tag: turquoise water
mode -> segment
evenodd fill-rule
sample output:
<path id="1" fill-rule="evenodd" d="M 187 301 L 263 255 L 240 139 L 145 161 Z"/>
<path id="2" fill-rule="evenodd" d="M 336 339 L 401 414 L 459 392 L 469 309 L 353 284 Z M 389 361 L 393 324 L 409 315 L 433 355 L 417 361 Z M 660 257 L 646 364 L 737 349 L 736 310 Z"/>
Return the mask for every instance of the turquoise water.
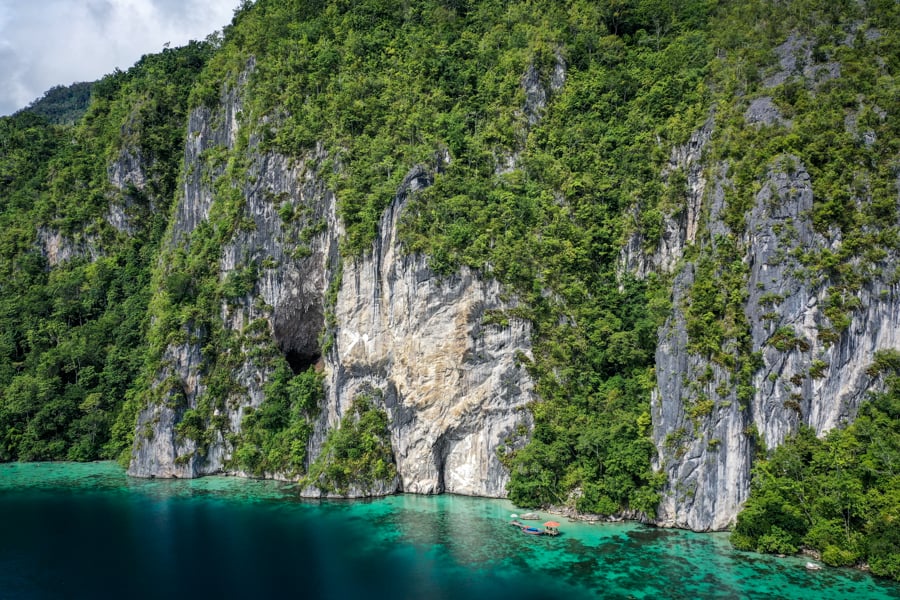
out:
<path id="1" fill-rule="evenodd" d="M 475 599 L 590 598 L 865 599 L 900 598 L 900 586 L 851 570 L 806 571 L 804 558 L 781 559 L 732 550 L 724 534 L 704 534 L 648 528 L 635 524 L 590 524 L 563 520 L 559 538 L 528 537 L 508 525 L 510 513 L 518 512 L 509 502 L 452 496 L 397 496 L 371 501 L 302 502 L 291 485 L 220 477 L 191 480 L 131 480 L 114 464 L 37 463 L 0 465 L 0 599 L 67 598 L 456 598 Z"/>

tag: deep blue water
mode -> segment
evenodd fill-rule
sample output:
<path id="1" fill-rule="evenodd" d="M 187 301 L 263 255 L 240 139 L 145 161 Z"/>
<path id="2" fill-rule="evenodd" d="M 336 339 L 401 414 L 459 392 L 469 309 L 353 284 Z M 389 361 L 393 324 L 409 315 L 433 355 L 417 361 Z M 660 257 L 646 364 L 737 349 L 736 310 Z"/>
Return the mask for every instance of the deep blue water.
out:
<path id="1" fill-rule="evenodd" d="M 447 496 L 427 497 L 402 495 L 373 501 L 301 502 L 290 485 L 228 478 L 209 478 L 191 481 L 130 479 L 113 463 L 0 464 L 0 599 L 71 598 L 347 598 L 438 599 L 636 598 L 861 599 L 900 598 L 899 586 L 852 570 L 806 571 L 803 558 L 780 559 L 732 550 L 726 536 L 653 529 L 634 524 L 592 524 L 562 522 L 560 538 L 528 538 L 507 524 L 514 507 L 505 501 Z"/>

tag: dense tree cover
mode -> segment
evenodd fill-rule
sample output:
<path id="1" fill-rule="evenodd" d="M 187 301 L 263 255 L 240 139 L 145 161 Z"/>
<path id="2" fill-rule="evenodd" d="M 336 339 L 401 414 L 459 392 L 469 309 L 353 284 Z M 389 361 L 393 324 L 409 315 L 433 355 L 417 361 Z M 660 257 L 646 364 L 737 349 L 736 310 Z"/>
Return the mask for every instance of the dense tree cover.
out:
<path id="1" fill-rule="evenodd" d="M 751 494 L 731 536 L 732 542 L 737 548 L 777 553 L 796 553 L 802 546 L 818 551 L 825 563 L 836 566 L 868 564 L 874 573 L 900 580 L 900 400 L 900 356 L 896 351 L 879 354 L 879 362 L 870 370 L 875 374 L 885 369 L 887 391 L 876 394 L 862 406 L 856 420 L 845 428 L 832 431 L 823 439 L 818 439 L 810 429 L 804 428 L 754 466 Z"/>
<path id="2" fill-rule="evenodd" d="M 118 423 L 124 398 L 132 393 L 144 360 L 150 277 L 177 178 L 189 88 L 213 47 L 197 44 L 145 57 L 129 71 L 113 73 L 96 84 L 90 109 L 76 126 L 56 126 L 29 110 L 0 120 L 0 395 L 0 460 L 92 459 L 116 456 L 128 442 L 122 432 L 135 428 L 133 416 Z M 107 165 L 124 150 L 143 156 L 147 186 L 117 191 L 108 181 Z M 132 225 L 132 231 L 116 231 L 106 219 L 111 203 L 122 206 Z"/>
<path id="3" fill-rule="evenodd" d="M 277 472 L 288 475 L 305 474 L 306 464 L 307 444 L 312 428 L 309 417 L 318 413 L 322 396 L 322 376 L 312 368 L 295 376 L 283 362 L 274 372 L 265 389 L 265 399 L 257 411 L 250 408 L 246 410 L 232 460 L 234 467 L 256 475 Z"/>
<path id="4" fill-rule="evenodd" d="M 341 419 L 339 427 L 330 431 L 320 454 L 310 468 L 302 483 L 315 486 L 324 491 L 342 494 L 347 494 L 351 487 L 364 492 L 369 491 L 380 482 L 390 483 L 397 474 L 391 446 L 387 413 L 375 406 L 372 395 L 359 394 Z"/>
<path id="5" fill-rule="evenodd" d="M 84 115 L 88 108 L 91 96 L 91 91 L 94 84 L 90 82 L 79 82 L 66 86 L 59 85 L 51 88 L 20 112 L 29 112 L 43 116 L 51 123 L 59 125 L 73 125 Z"/>
<path id="6" fill-rule="evenodd" d="M 341 249 L 348 259 L 370 250 L 379 218 L 407 172 L 420 163 L 435 171 L 435 184 L 409 201 L 400 233 L 407 252 L 424 252 L 439 275 L 465 265 L 505 282 L 521 302 L 513 315 L 534 323 L 534 358 L 520 357 L 536 380 L 535 431 L 518 433 L 498 451 L 512 473 L 509 496 L 520 505 L 573 503 L 580 510 L 610 514 L 626 509 L 654 512 L 663 478 L 651 470 L 650 403 L 658 329 L 669 309 L 669 281 L 656 274 L 641 282 L 618 269 L 621 246 L 636 231 L 651 251 L 662 234 L 664 219 L 683 211 L 685 173 L 661 175 L 671 151 L 710 117 L 715 125 L 706 163 L 723 166 L 726 192 L 725 232 L 714 240 L 703 230 L 688 254 L 699 274 L 684 307 L 691 350 L 733 371 L 739 399 L 748 400 L 759 357 L 750 354 L 746 316 L 745 216 L 769 167 L 787 153 L 808 167 L 815 187 L 814 224 L 831 243 L 798 257 L 811 284 L 830 287 L 825 335 L 836 341 L 849 324 L 854 291 L 885 268 L 887 252 L 897 249 L 896 204 L 898 21 L 898 4 L 889 0 L 847 1 L 551 0 L 261 0 L 243 3 L 222 37 L 145 58 L 131 70 L 110 75 L 94 86 L 90 110 L 74 128 L 59 128 L 26 113 L 0 121 L 1 276 L 0 459 L 110 456 L 130 447 L 137 410 L 171 390 L 152 384 L 170 344 L 189 340 L 202 345 L 208 392 L 186 416 L 178 433 L 202 441 L 217 427 L 215 411 L 240 393 L 232 373 L 241 352 L 255 347 L 257 366 L 274 375 L 263 406 L 246 416 L 234 464 L 252 473 L 300 472 L 320 381 L 313 373 L 289 374 L 262 321 L 232 333 L 221 325 L 222 304 L 251 301 L 260 265 L 244 265 L 220 282 L 217 263 L 223 246 L 246 223 L 242 211 L 249 145 L 308 158 L 335 191 L 346 233 Z M 203 176 L 215 195 L 208 219 L 154 263 L 175 191 L 188 106 L 214 106 L 240 79 L 244 98 L 235 148 L 208 151 Z M 359 406 L 310 477 L 342 489 L 361 458 L 352 432 L 381 430 L 379 411 Z M 764 79 L 780 68 L 773 49 L 792 33 L 809 42 L 813 64 L 840 63 L 841 77 L 790 78 L 767 89 Z M 110 191 L 104 167 L 124 150 L 139 152 L 149 183 L 143 190 Z M 51 269 L 34 242 L 39 227 L 93 250 Z M 750 100 L 768 94 L 791 125 L 747 126 L 743 115 Z M 142 223 L 132 236 L 113 231 L 104 219 L 110 200 L 125 202 Z M 866 139 L 848 132 L 850 117 Z M 284 208 L 280 218 L 293 223 L 296 215 Z M 787 331 L 772 343 L 792 344 Z"/>
<path id="7" fill-rule="evenodd" d="M 408 251 L 428 253 L 433 269 L 447 274 L 463 263 L 512 285 L 524 301 L 521 315 L 535 322 L 538 346 L 531 368 L 543 401 L 534 407 L 537 425 L 528 447 L 510 439 L 502 455 L 513 471 L 510 495 L 521 504 L 560 503 L 580 488 L 579 509 L 611 513 L 627 507 L 653 512 L 661 479 L 650 470 L 649 405 L 656 332 L 667 304 L 665 285 L 619 277 L 615 270 L 622 238 L 633 225 L 627 211 L 636 204 L 652 213 L 666 189 L 658 175 L 671 145 L 683 141 L 706 117 L 708 96 L 703 83 L 714 52 L 705 32 L 709 2 L 630 2 L 608 11 L 603 3 L 577 2 L 568 7 L 552 2 L 260 2 L 239 12 L 193 100 L 214 104 L 222 80 L 231 80 L 252 64 L 244 108 L 246 122 L 255 123 L 264 147 L 295 155 L 311 154 L 318 143 L 329 153 L 320 170 L 334 186 L 347 233 L 343 246 L 348 255 L 368 251 L 378 219 L 411 166 L 424 163 L 439 172 L 434 187 L 414 200 L 405 214 L 402 235 Z M 522 82 L 527 72 L 536 72 L 548 102 L 527 98 Z M 565 68 L 566 85 L 554 92 L 550 79 Z"/>

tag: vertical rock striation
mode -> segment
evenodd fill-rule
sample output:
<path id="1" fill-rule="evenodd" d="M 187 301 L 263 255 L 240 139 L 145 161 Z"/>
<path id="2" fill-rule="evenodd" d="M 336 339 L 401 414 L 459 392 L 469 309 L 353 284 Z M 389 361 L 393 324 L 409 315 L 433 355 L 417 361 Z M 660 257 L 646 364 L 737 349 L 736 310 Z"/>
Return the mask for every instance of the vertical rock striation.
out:
<path id="1" fill-rule="evenodd" d="M 668 162 L 661 175 L 662 179 L 670 185 L 676 185 L 676 181 L 683 181 L 684 203 L 665 211 L 662 218 L 662 226 L 659 238 L 655 245 L 640 231 L 632 232 L 625 244 L 619 256 L 619 270 L 630 272 L 642 279 L 652 272 L 671 273 L 676 267 L 684 252 L 685 247 L 696 242 L 700 224 L 702 205 L 707 183 L 704 173 L 703 154 L 713 132 L 713 121 L 711 117 L 700 129 L 692 134 L 688 142 L 673 149 Z"/>
<path id="2" fill-rule="evenodd" d="M 654 468 L 665 470 L 668 480 L 663 499 L 657 512 L 657 524 L 700 530 L 721 529 L 729 524 L 747 496 L 752 448 L 751 439 L 747 436 L 748 416 L 739 403 L 728 371 L 704 358 L 688 352 L 688 338 L 685 315 L 680 308 L 694 280 L 694 267 L 689 263 L 676 277 L 673 287 L 675 309 L 660 332 L 656 356 L 657 390 L 651 398 L 652 434 L 659 455 Z M 715 407 L 707 414 L 701 416 L 697 407 L 715 397 Z M 727 391 L 724 395 L 719 392 L 724 383 Z"/>
<path id="3" fill-rule="evenodd" d="M 508 477 L 494 450 L 520 426 L 530 426 L 530 414 L 523 408 L 532 398 L 531 385 L 523 367 L 518 364 L 516 355 L 530 353 L 530 324 L 512 317 L 506 326 L 484 324 L 487 311 L 503 310 L 511 305 L 502 301 L 503 292 L 498 283 L 483 280 L 467 268 L 448 278 L 436 277 L 422 255 L 404 256 L 396 237 L 397 220 L 409 195 L 430 183 L 430 176 L 422 167 L 410 171 L 389 209 L 384 213 L 372 255 L 345 265 L 335 311 L 338 324 L 333 352 L 328 356 L 328 396 L 323 420 L 332 426 L 356 395 L 370 386 L 382 390 L 384 406 L 390 418 L 391 437 L 402 491 L 418 493 L 453 493 L 487 496 L 504 496 Z"/>
<path id="4" fill-rule="evenodd" d="M 804 252 L 838 247 L 842 241 L 837 233 L 830 240 L 814 231 L 811 221 L 813 194 L 809 172 L 795 156 L 784 156 L 773 163 L 746 219 L 746 233 L 741 241 L 748 270 L 745 311 L 752 355 L 759 362 L 752 376 L 752 394 L 748 400 L 740 400 L 735 372 L 716 362 L 689 352 L 685 307 L 694 278 L 694 264 L 684 264 L 673 284 L 673 313 L 660 331 L 657 352 L 657 391 L 652 400 L 653 436 L 659 455 L 656 466 L 666 471 L 669 480 L 658 515 L 659 524 L 702 530 L 722 529 L 730 525 L 749 493 L 750 467 L 758 446 L 774 447 L 804 424 L 820 435 L 853 419 L 872 382 L 866 372 L 877 350 L 896 348 L 900 340 L 896 324 L 900 318 L 900 288 L 888 278 L 890 261 L 871 267 L 869 281 L 845 303 L 854 307 L 847 328 L 837 328 L 823 312 L 829 301 L 828 273 L 811 273 L 799 260 Z M 718 220 L 725 200 L 721 181 L 711 197 L 709 231 L 725 231 L 725 225 Z"/>
<path id="5" fill-rule="evenodd" d="M 503 326 L 486 323 L 486 315 L 513 307 L 498 284 L 465 268 L 450 277 L 440 277 L 429 268 L 425 256 L 404 254 L 397 238 L 398 219 L 409 196 L 431 183 L 432 174 L 421 167 L 412 168 L 383 217 L 371 254 L 340 259 L 337 242 L 343 228 L 336 217 L 335 198 L 317 175 L 315 164 L 324 157 L 321 153 L 299 162 L 274 153 L 260 154 L 250 140 L 246 181 L 241 185 L 243 225 L 223 247 L 218 265 L 221 281 L 249 265 L 259 269 L 252 293 L 221 303 L 220 316 L 225 331 L 241 335 L 241 353 L 232 372 L 239 391 L 224 399 L 213 397 L 205 379 L 206 357 L 201 347 L 189 341 L 168 346 L 154 385 L 158 397 L 140 412 L 129 474 L 138 476 L 193 477 L 229 470 L 234 438 L 249 407 L 259 408 L 271 370 L 254 360 L 254 347 L 274 347 L 300 370 L 316 362 L 324 370 L 326 397 L 308 444 L 308 464 L 317 459 L 326 438 L 357 395 L 375 390 L 379 407 L 387 412 L 398 478 L 360 490 L 352 488 L 346 495 L 388 494 L 396 491 L 504 496 L 508 475 L 494 451 L 521 426 L 530 427 L 530 414 L 523 407 L 533 399 L 532 384 L 516 356 L 530 354 L 531 324 L 514 318 L 503 319 Z M 204 157 L 217 148 L 237 149 L 241 95 L 234 89 L 224 95 L 220 110 L 196 109 L 190 116 L 182 198 L 174 211 L 171 245 L 190 247 L 191 234 L 210 218 L 215 195 L 212 182 L 224 171 L 205 162 Z M 214 426 L 200 442 L 182 435 L 184 418 L 204 402 L 215 404 Z M 319 347 L 327 310 L 333 313 L 333 345 Z M 329 282 L 341 272 L 335 306 L 326 306 Z M 302 223 L 283 221 L 285 204 L 288 214 L 303 214 Z M 305 495 L 326 495 L 313 487 Z"/>
<path id="6" fill-rule="evenodd" d="M 275 347 L 291 359 L 311 364 L 319 360 L 318 337 L 324 325 L 324 296 L 330 271 L 336 263 L 339 228 L 334 217 L 334 199 L 307 162 L 293 160 L 275 153 L 263 154 L 247 149 L 247 175 L 239 190 L 243 198 L 242 224 L 222 248 L 218 265 L 220 282 L 245 267 L 257 270 L 252 292 L 221 302 L 220 317 L 225 332 L 240 337 L 239 357 L 232 360 L 232 378 L 236 388 L 228 397 L 208 397 L 204 377 L 211 360 L 191 338 L 202 337 L 202 332 L 187 336 L 187 341 L 168 346 L 153 385 L 161 399 L 151 402 L 139 415 L 129 474 L 137 476 L 192 477 L 225 471 L 233 449 L 232 434 L 239 432 L 246 408 L 258 408 L 264 398 L 264 388 L 272 369 L 256 356 Z M 235 151 L 239 128 L 240 96 L 236 89 L 224 94 L 222 106 L 217 113 L 201 107 L 190 114 L 183 194 L 174 212 L 170 245 L 174 248 L 181 245 L 190 250 L 191 234 L 209 218 L 215 192 L 212 182 L 224 172 L 220 165 L 208 165 L 204 155 L 219 148 Z M 216 406 L 213 412 L 217 427 L 208 429 L 205 444 L 178 434 L 177 428 L 187 410 L 196 410 L 202 402 Z M 328 225 L 305 242 L 300 240 L 300 230 L 319 221 Z M 306 217 L 286 224 L 278 212 L 285 202 L 293 213 L 302 211 Z"/>

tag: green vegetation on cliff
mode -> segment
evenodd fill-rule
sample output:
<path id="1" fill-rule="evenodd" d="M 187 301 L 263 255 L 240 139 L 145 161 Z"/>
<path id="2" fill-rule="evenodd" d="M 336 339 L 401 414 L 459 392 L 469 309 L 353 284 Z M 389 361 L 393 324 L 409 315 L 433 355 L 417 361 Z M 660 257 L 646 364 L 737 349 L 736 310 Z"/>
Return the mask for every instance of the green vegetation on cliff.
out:
<path id="1" fill-rule="evenodd" d="M 896 158 L 900 136 L 900 114 L 887 106 L 896 106 L 900 89 L 896 77 L 900 38 L 892 34 L 900 24 L 900 11 L 896 3 L 874 2 L 859 3 L 804 0 L 785 3 L 758 1 L 726 4 L 713 21 L 713 43 L 723 58 L 710 63 L 716 126 L 708 162 L 725 167 L 715 175 L 724 189 L 726 203 L 721 217 L 728 227 L 725 243 L 713 243 L 702 264 L 705 272 L 693 289 L 687 316 L 693 351 L 711 356 L 716 362 L 747 361 L 747 325 L 742 306 L 746 299 L 745 222 L 769 170 L 786 169 L 796 158 L 809 172 L 815 201 L 810 215 L 814 229 L 824 238 L 819 247 L 799 248 L 780 260 L 797 262 L 797 276 L 806 280 L 812 290 L 821 286 L 830 290 L 824 312 L 829 322 L 819 330 L 819 338 L 833 344 L 848 326 L 856 305 L 851 297 L 874 278 L 895 279 L 894 268 L 886 258 L 900 247 L 897 207 Z M 764 117 L 749 118 L 750 107 L 756 99 L 771 100 L 772 111 Z M 709 285 L 714 275 L 722 285 Z"/>
<path id="2" fill-rule="evenodd" d="M 195 102 L 215 103 L 222 80 L 233 80 L 251 65 L 243 110 L 267 149 L 308 157 L 320 143 L 328 155 L 319 172 L 329 173 L 347 231 L 343 249 L 350 254 L 368 251 L 379 219 L 404 175 L 417 163 L 437 170 L 434 186 L 414 199 L 405 213 L 402 234 L 407 251 L 426 253 L 434 270 L 446 275 L 465 264 L 509 284 L 525 301 L 522 315 L 535 323 L 537 347 L 531 369 L 543 401 L 535 406 L 536 428 L 527 448 L 511 438 L 502 457 L 512 470 L 511 498 L 524 505 L 563 503 L 579 488 L 579 509 L 607 513 L 629 508 L 653 513 L 661 480 L 649 467 L 653 455 L 648 408 L 657 331 L 667 308 L 666 285 L 654 278 L 647 282 L 620 276 L 617 266 L 622 240 L 633 225 L 629 209 L 637 203 L 651 214 L 668 189 L 658 178 L 670 147 L 684 141 L 707 117 L 708 97 L 703 83 L 714 51 L 707 39 L 708 2 L 630 2 L 616 10 L 586 1 L 565 8 L 555 2 L 421 2 L 402 4 L 374 2 L 260 2 L 240 12 L 194 94 Z"/>
<path id="3" fill-rule="evenodd" d="M 282 364 L 276 370 L 265 389 L 265 399 L 258 410 L 246 409 L 232 460 L 234 468 L 259 476 L 276 472 L 288 475 L 304 474 L 306 469 L 307 445 L 312 428 L 308 418 L 318 413 L 322 396 L 322 376 L 312 367 L 305 372 L 294 376 L 287 364 Z"/>
<path id="4" fill-rule="evenodd" d="M 521 313 L 535 324 L 535 360 L 529 365 L 542 401 L 534 406 L 535 427 L 525 447 L 511 438 L 502 453 L 511 471 L 510 498 L 523 505 L 575 502 L 580 510 L 608 513 L 627 508 L 653 513 L 662 476 L 652 472 L 649 409 L 657 331 L 668 310 L 667 282 L 654 275 L 642 282 L 621 273 L 620 250 L 630 232 L 639 231 L 648 251 L 660 238 L 664 218 L 684 210 L 684 173 L 661 178 L 671 151 L 711 116 L 714 120 L 713 156 L 731 169 L 724 215 L 727 239 L 698 244 L 703 272 L 686 308 L 692 349 L 731 370 L 743 403 L 754 394 L 749 382 L 760 360 L 750 353 L 745 314 L 744 216 L 772 160 L 788 152 L 797 154 L 816 176 L 816 226 L 823 231 L 838 226 L 847 240 L 839 256 L 811 254 L 801 257 L 812 275 L 827 260 L 836 299 L 861 284 L 857 258 L 878 259 L 896 239 L 866 204 L 858 211 L 834 206 L 860 176 L 878 198 L 889 197 L 891 163 L 874 156 L 891 156 L 895 116 L 868 123 L 876 131 L 870 159 L 860 158 L 851 135 L 835 140 L 840 152 L 823 152 L 822 141 L 843 125 L 844 110 L 819 111 L 814 94 L 829 106 L 847 106 L 853 89 L 865 91 L 862 106 L 890 106 L 893 81 L 874 82 L 893 65 L 877 67 L 873 55 L 889 57 L 895 40 L 857 35 L 849 46 L 841 44 L 856 22 L 889 32 L 897 11 L 888 6 L 852 7 L 812 1 L 776 6 L 771 3 L 642 2 L 602 3 L 501 2 L 324 3 L 260 2 L 238 14 L 194 99 L 214 101 L 218 83 L 252 66 L 244 109 L 266 147 L 291 155 L 309 156 L 319 143 L 328 156 L 320 171 L 329 175 L 347 231 L 344 248 L 349 254 L 368 251 L 379 218 L 404 174 L 417 162 L 436 170 L 434 186 L 414 198 L 404 214 L 402 235 L 407 251 L 426 253 L 435 271 L 448 274 L 465 264 L 509 284 L 525 302 Z M 772 88 L 775 104 L 803 127 L 751 126 L 745 121 L 746 99 L 763 93 L 765 71 L 778 69 L 773 49 L 794 32 L 812 40 L 814 61 L 843 60 L 846 76 L 805 88 L 789 78 Z M 838 331 L 849 307 L 836 304 L 827 312 Z"/>
<path id="5" fill-rule="evenodd" d="M 397 473 L 391 447 L 387 413 L 376 407 L 370 395 L 362 394 L 357 396 L 341 419 L 339 427 L 330 431 L 320 454 L 312 465 L 303 483 L 314 486 L 325 492 L 345 495 L 353 488 L 359 493 L 366 494 L 378 489 L 379 484 L 389 485 Z"/>
<path id="6" fill-rule="evenodd" d="M 89 109 L 74 126 L 56 125 L 28 111 L 0 120 L 0 460 L 128 456 L 139 411 L 155 401 L 182 412 L 177 434 L 204 448 L 217 433 L 229 434 L 224 411 L 250 392 L 236 382 L 241 353 L 252 351 L 266 400 L 245 414 L 229 466 L 251 472 L 302 475 L 323 379 L 313 369 L 291 372 L 263 317 L 234 332 L 224 324 L 229 308 L 251 301 L 266 259 L 239 265 L 224 278 L 219 264 L 225 244 L 256 225 L 244 212 L 251 153 L 273 151 L 303 160 L 334 191 L 343 227 L 341 253 L 346 260 L 370 251 L 380 218 L 409 169 L 422 164 L 434 174 L 434 184 L 411 198 L 400 221 L 404 250 L 424 254 L 439 277 L 466 266 L 503 282 L 534 329 L 533 359 L 521 356 L 536 384 L 533 431 L 520 431 L 497 451 L 510 472 L 509 497 L 521 506 L 568 504 L 588 513 L 655 512 L 665 477 L 655 470 L 650 405 L 659 328 L 672 309 L 669 274 L 631 275 L 623 265 L 623 245 L 635 238 L 649 254 L 686 213 L 687 174 L 670 156 L 707 122 L 713 130 L 702 159 L 709 188 L 719 184 L 724 201 L 714 220 L 706 198 L 696 233 L 684 250 L 697 275 L 683 305 L 690 354 L 725 369 L 745 411 L 761 356 L 752 352 L 747 314 L 747 218 L 769 171 L 799 161 L 809 171 L 815 197 L 811 216 L 821 247 L 796 250 L 797 278 L 827 292 L 820 338 L 836 344 L 852 322 L 856 293 L 875 277 L 896 282 L 898 274 L 888 258 L 900 249 L 897 221 L 899 8 L 896 2 L 645 0 L 417 0 L 262 0 L 244 3 L 221 37 L 144 58 L 130 71 L 113 73 L 93 86 Z M 817 543 L 836 564 L 886 556 L 863 537 L 876 528 L 848 508 L 797 524 L 787 503 L 752 499 L 735 537 L 743 546 L 774 550 Z M 309 471 L 310 480 L 333 492 L 393 477 L 383 412 L 358 399 Z M 208 217 L 189 232 L 166 232 L 183 169 L 188 110 L 207 106 L 211 120 L 224 118 L 220 105 L 227 92 L 241 95 L 238 139 L 204 151 L 198 176 L 211 192 Z M 807 460 L 850 438 L 862 449 L 866 423 L 895 424 L 890 391 L 863 407 L 863 422 L 820 442 L 804 432 L 758 468 L 759 474 L 800 452 Z M 166 351 L 188 343 L 202 352 L 203 391 L 189 408 Z M 283 224 L 310 232 L 319 226 L 286 202 L 278 212 Z M 804 343 L 791 326 L 774 331 L 769 345 L 785 353 Z M 693 423 L 713 417 L 718 401 L 708 397 L 690 407 Z M 888 499 L 893 479 L 871 478 L 861 485 Z M 770 112 L 753 123 L 747 115 L 752 101 L 765 99 Z M 825 535 L 844 514 L 844 539 Z M 866 500 L 889 521 L 891 504 Z M 140 175 L 110 184 L 135 164 Z M 793 75 L 780 73 L 801 56 Z"/>
<path id="7" fill-rule="evenodd" d="M 818 551 L 826 564 L 837 566 L 868 564 L 873 573 L 900 579 L 900 420 L 900 353 L 884 351 L 870 371 L 877 376 L 883 369 L 889 391 L 877 394 L 863 404 L 855 421 L 844 429 L 833 430 L 823 439 L 818 439 L 810 429 L 804 428 L 755 465 L 751 494 L 731 536 L 732 544 L 741 549 L 791 554 L 804 547 Z"/>
<path id="8" fill-rule="evenodd" d="M 212 51 L 212 46 L 197 44 L 145 57 L 129 71 L 113 73 L 94 85 L 91 107 L 75 127 L 53 125 L 28 110 L 0 120 L 0 340 L 0 460 L 87 460 L 117 456 L 127 443 L 113 433 L 125 397 L 132 394 L 145 357 L 147 304 L 150 296 L 150 271 L 157 258 L 159 240 L 165 228 L 180 164 L 188 91 Z M 125 152 L 138 157 L 146 184 L 129 183 L 122 190 L 111 185 L 107 168 Z M 118 207 L 128 224 L 126 229 L 113 228 L 111 206 Z M 119 424 L 120 433 L 134 428 L 133 417 Z"/>

